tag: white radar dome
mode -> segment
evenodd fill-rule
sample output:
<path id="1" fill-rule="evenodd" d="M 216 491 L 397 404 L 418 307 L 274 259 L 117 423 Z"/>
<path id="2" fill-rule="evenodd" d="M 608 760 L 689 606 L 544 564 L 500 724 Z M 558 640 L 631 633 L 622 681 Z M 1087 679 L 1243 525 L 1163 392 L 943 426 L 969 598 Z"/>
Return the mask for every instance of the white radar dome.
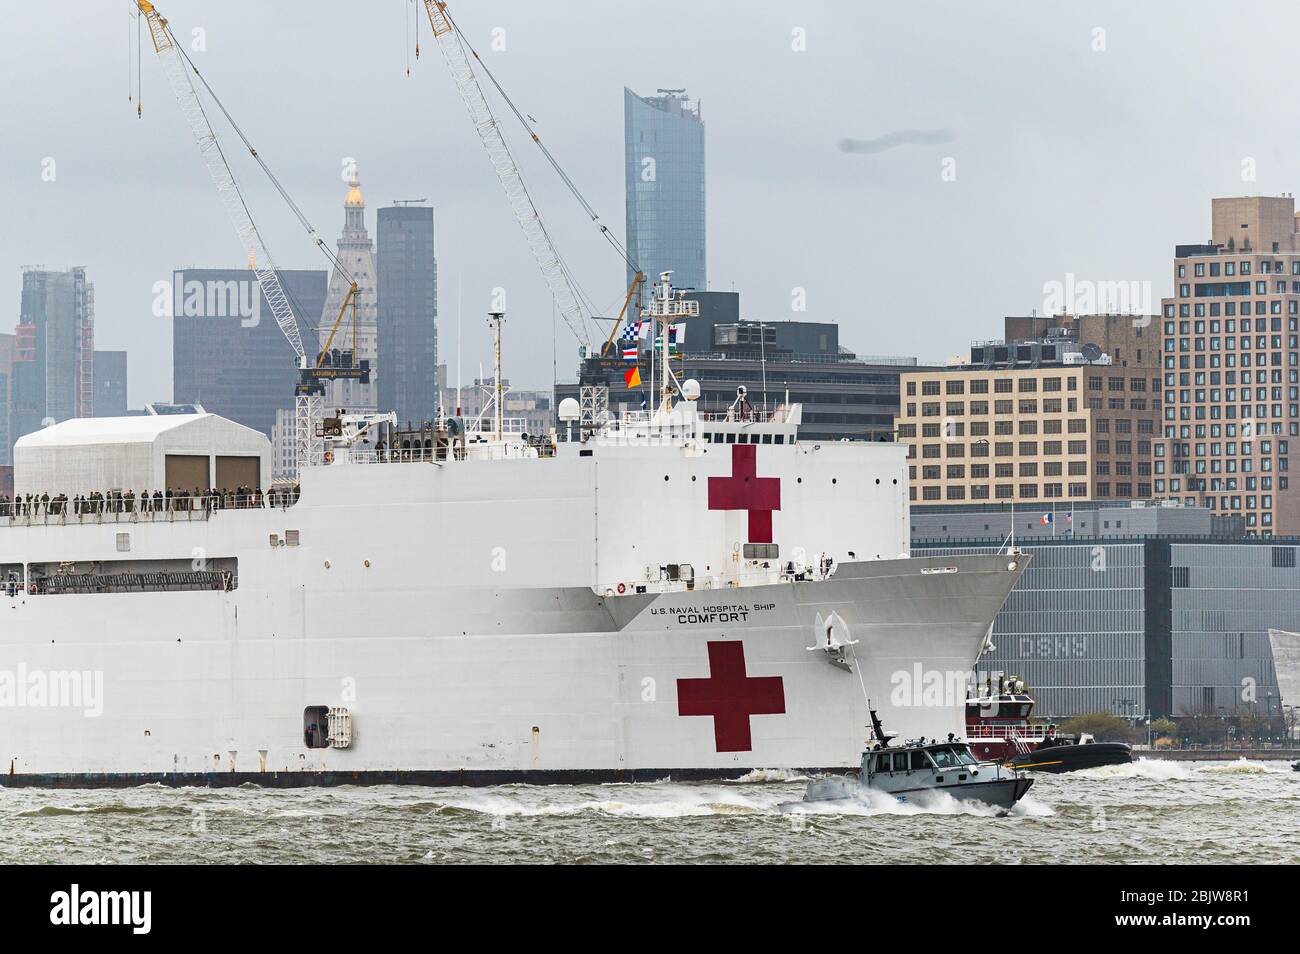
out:
<path id="1" fill-rule="evenodd" d="M 558 408 L 558 417 L 560 421 L 577 421 L 580 417 L 580 407 L 579 402 L 575 399 L 570 397 L 561 401 Z"/>
<path id="2" fill-rule="evenodd" d="M 681 391 L 683 398 L 688 401 L 695 401 L 699 399 L 701 391 L 699 382 L 695 379 L 687 379 L 682 384 Z"/>

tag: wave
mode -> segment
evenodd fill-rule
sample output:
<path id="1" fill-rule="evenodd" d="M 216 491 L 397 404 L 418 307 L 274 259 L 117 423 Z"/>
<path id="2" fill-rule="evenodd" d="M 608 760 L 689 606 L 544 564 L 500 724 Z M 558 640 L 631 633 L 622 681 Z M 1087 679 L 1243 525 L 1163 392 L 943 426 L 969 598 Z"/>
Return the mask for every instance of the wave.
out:
<path id="1" fill-rule="evenodd" d="M 1014 817 L 1039 818 L 1052 817 L 1056 814 L 1055 810 L 1049 805 L 1038 801 L 1031 796 L 1025 796 L 1011 809 L 1010 815 Z"/>
<path id="2" fill-rule="evenodd" d="M 30 818 L 91 815 L 181 815 L 188 816 L 193 812 L 187 807 L 150 805 L 146 806 L 136 806 L 117 803 L 97 806 L 45 806 L 16 813 L 17 817 L 25 817 Z"/>
<path id="3" fill-rule="evenodd" d="M 743 776 L 723 783 L 733 785 L 805 782 L 809 781 L 809 776 L 800 772 L 791 770 L 769 769 L 754 769 Z"/>
<path id="4" fill-rule="evenodd" d="M 1193 772 L 1192 763 L 1155 759 L 1138 758 L 1133 762 L 1120 765 L 1101 766 L 1078 770 L 1068 774 L 1080 778 L 1109 779 L 1128 779 L 1133 778 L 1157 781 L 1179 781 L 1191 778 Z"/>
<path id="5" fill-rule="evenodd" d="M 679 817 L 770 813 L 775 811 L 775 804 L 770 799 L 765 801 L 748 797 L 733 789 L 674 786 L 646 786 L 637 793 L 647 795 L 644 800 L 624 797 L 616 798 L 594 797 L 570 801 L 522 803 L 518 800 L 492 795 L 476 795 L 435 804 L 423 803 L 420 808 L 441 816 L 472 815 L 490 816 L 494 818 L 568 816 L 592 813 L 617 817 L 669 818 Z"/>
<path id="6" fill-rule="evenodd" d="M 867 789 L 850 798 L 818 802 L 797 803 L 787 806 L 786 813 L 794 815 L 968 815 L 980 817 L 995 817 L 1003 813 L 1002 809 L 983 803 L 956 799 L 944 791 L 929 791 L 907 796 L 907 801 L 900 801 L 898 797 L 879 791 Z M 1042 805 L 1048 815 L 1053 813 Z"/>
<path id="7" fill-rule="evenodd" d="M 1197 772 L 1216 774 L 1257 774 L 1288 773 L 1292 771 L 1289 763 L 1283 762 L 1272 763 L 1255 760 L 1251 760 L 1241 757 L 1234 761 L 1223 763 L 1213 763 L 1197 766 Z"/>

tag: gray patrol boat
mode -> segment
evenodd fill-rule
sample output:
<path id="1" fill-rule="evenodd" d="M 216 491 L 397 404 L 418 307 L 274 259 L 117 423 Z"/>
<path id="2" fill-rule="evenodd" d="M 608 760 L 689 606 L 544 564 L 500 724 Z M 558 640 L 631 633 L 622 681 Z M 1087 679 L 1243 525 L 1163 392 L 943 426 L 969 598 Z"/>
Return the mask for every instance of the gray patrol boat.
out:
<path id="1" fill-rule="evenodd" d="M 989 762 L 980 762 L 972 755 L 968 744 L 950 735 L 946 741 L 918 739 L 893 745 L 894 735 L 886 733 L 875 710 L 870 711 L 876 745 L 863 752 L 860 771 L 857 775 L 837 776 L 810 782 L 802 802 L 785 803 L 779 807 L 784 812 L 811 803 L 861 801 L 870 790 L 894 796 L 901 802 L 923 800 L 926 792 L 943 792 L 958 800 L 982 802 L 1009 811 L 1026 793 L 1034 781 L 1022 772 Z"/>

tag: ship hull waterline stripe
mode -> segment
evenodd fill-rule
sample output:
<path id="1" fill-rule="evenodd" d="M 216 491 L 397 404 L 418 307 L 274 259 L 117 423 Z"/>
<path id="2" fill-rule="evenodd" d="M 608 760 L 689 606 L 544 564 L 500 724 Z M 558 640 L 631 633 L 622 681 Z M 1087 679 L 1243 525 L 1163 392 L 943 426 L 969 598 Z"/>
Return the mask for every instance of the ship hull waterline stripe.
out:
<path id="1" fill-rule="evenodd" d="M 411 770 L 333 771 L 129 773 L 29 773 L 0 775 L 0 788 L 47 788 L 70 789 L 125 788 L 153 785 L 176 787 L 226 788 L 247 785 L 268 788 L 399 785 L 434 787 L 480 787 L 523 784 L 546 785 L 571 785 L 667 781 L 682 782 L 735 780 L 751 774 L 773 771 L 770 767 L 747 766 L 730 768 L 680 768 L 525 770 Z M 779 769 L 793 781 L 802 781 L 807 776 L 843 774 L 844 768 Z"/>

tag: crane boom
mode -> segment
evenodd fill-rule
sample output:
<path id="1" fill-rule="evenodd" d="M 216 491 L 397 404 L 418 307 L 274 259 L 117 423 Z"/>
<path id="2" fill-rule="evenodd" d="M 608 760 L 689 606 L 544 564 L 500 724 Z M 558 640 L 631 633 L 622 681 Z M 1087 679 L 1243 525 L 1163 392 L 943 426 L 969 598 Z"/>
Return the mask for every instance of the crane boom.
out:
<path id="1" fill-rule="evenodd" d="M 586 346 L 590 343 L 579 297 L 566 268 L 554 245 L 528 192 L 521 175 L 472 67 L 469 54 L 448 14 L 444 0 L 423 0 L 435 39 L 507 197 L 508 201 L 555 301 L 559 313 L 579 341 Z"/>
<path id="2" fill-rule="evenodd" d="M 176 47 L 166 21 L 148 0 L 136 0 L 139 11 L 145 17 L 154 47 L 162 63 L 170 85 L 228 215 L 248 256 L 248 262 L 277 323 L 296 355 L 299 367 L 305 366 L 306 356 L 297 322 L 274 263 L 258 231 L 206 115 L 181 53 Z"/>

